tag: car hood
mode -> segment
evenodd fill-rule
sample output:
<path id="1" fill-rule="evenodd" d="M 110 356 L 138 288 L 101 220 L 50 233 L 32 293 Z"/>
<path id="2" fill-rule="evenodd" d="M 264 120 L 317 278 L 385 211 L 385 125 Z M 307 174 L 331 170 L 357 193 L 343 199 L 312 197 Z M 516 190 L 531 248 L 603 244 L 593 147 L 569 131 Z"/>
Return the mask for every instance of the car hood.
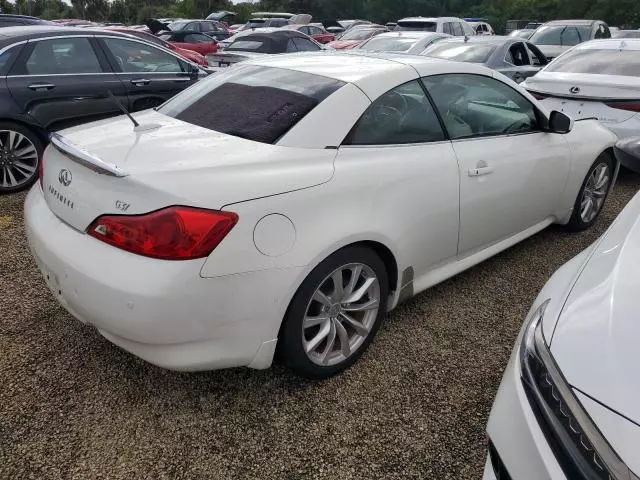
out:
<path id="1" fill-rule="evenodd" d="M 101 163 L 125 173 L 121 180 L 150 186 L 179 198 L 187 198 L 191 205 L 213 205 L 218 208 L 233 203 L 297 190 L 325 183 L 333 177 L 336 150 L 285 147 L 257 142 L 213 131 L 169 117 L 153 110 L 132 114 L 142 127 L 137 133 L 126 115 L 63 130 L 61 134 L 77 148 L 99 159 Z"/>
<path id="2" fill-rule="evenodd" d="M 567 299 L 551 340 L 551 351 L 560 368 L 571 385 L 616 412 L 640 424 L 640 378 L 637 373 L 640 362 L 640 320 L 638 314 L 638 292 L 640 284 L 640 197 L 638 193 L 614 222 L 596 246 Z"/>
<path id="3" fill-rule="evenodd" d="M 356 40 L 339 40 L 328 43 L 327 46 L 336 49 L 343 49 L 352 48 L 362 43 L 362 41 Z"/>
<path id="4" fill-rule="evenodd" d="M 544 54 L 547 59 L 551 59 L 555 58 L 566 51 L 572 47 L 568 46 L 550 45 L 537 45 L 536 43 L 536 47 Z"/>

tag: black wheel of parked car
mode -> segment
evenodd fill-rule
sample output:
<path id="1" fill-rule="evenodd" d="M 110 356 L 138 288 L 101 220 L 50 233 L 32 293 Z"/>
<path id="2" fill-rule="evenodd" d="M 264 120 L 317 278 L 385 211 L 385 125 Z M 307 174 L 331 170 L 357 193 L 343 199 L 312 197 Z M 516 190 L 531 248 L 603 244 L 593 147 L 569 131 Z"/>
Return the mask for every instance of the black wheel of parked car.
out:
<path id="1" fill-rule="evenodd" d="M 586 229 L 593 225 L 602 209 L 609 192 L 615 171 L 615 163 L 610 153 L 604 152 L 598 157 L 589 170 L 584 180 L 574 205 L 573 212 L 570 220 L 566 227 L 571 230 L 576 231 L 581 231 Z"/>
<path id="2" fill-rule="evenodd" d="M 385 313 L 389 288 L 387 272 L 384 263 L 371 249 L 355 246 L 342 249 L 327 258 L 312 271 L 299 288 L 290 305 L 280 332 L 278 344 L 278 355 L 284 363 L 300 375 L 311 378 L 327 378 L 344 370 L 357 361 L 374 337 Z"/>
<path id="3" fill-rule="evenodd" d="M 10 122 L 0 122 L 0 193 L 10 193 L 25 189 L 34 183 L 38 177 L 40 160 L 44 149 L 43 144 L 36 133 L 21 125 Z"/>

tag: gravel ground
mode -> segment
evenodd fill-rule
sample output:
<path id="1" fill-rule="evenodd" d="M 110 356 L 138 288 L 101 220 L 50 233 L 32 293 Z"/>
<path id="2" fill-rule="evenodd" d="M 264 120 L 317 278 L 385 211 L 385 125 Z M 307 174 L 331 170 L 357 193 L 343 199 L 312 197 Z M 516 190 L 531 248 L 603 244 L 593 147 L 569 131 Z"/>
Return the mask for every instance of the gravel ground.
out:
<path id="1" fill-rule="evenodd" d="M 596 225 L 588 232 L 573 235 L 554 227 L 415 298 L 391 314 L 362 360 L 343 375 L 325 382 L 303 381 L 277 366 L 265 372 L 242 369 L 193 374 L 168 372 L 147 364 L 118 349 L 66 313 L 49 294 L 28 253 L 22 219 L 23 194 L 0 197 L 0 479 L 98 478 L 121 479 L 147 478 L 242 479 L 383 479 L 480 478 L 485 455 L 485 424 L 503 370 L 524 317 L 540 288 L 557 268 L 596 239 L 640 187 L 640 177 L 628 173 L 621 178 Z"/>

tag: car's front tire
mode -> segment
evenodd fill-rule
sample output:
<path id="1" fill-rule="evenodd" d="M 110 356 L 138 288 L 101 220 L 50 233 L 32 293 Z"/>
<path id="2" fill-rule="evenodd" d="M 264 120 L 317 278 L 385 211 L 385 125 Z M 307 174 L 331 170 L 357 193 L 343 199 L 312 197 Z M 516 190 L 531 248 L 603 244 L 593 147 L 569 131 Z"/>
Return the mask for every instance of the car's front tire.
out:
<path id="1" fill-rule="evenodd" d="M 16 192 L 27 188 L 37 180 L 39 171 L 39 166 L 44 148 L 40 139 L 34 132 L 21 125 L 10 122 L 0 122 L 0 194 Z"/>
<path id="2" fill-rule="evenodd" d="M 566 226 L 569 230 L 578 231 L 584 230 L 592 226 L 595 222 L 603 207 L 611 186 L 615 171 L 615 163 L 611 154 L 607 152 L 603 152 L 591 166 L 583 182 L 575 202 L 571 218 Z"/>
<path id="3" fill-rule="evenodd" d="M 326 378 L 334 375 L 353 365 L 368 347 L 380 325 L 385 312 L 389 289 L 387 272 L 383 261 L 370 249 L 359 245 L 339 250 L 320 263 L 306 278 L 296 293 L 290 305 L 281 329 L 278 344 L 278 355 L 284 363 L 299 375 L 310 378 Z"/>

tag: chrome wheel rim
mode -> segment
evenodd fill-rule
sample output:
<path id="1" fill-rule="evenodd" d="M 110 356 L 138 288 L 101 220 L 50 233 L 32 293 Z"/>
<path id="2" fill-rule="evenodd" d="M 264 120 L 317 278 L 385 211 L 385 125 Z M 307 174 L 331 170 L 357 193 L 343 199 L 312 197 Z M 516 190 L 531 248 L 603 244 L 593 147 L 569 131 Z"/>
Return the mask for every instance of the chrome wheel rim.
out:
<path id="1" fill-rule="evenodd" d="M 368 336 L 375 323 L 381 303 L 379 281 L 374 271 L 366 265 L 359 263 L 352 263 L 336 269 L 324 279 L 314 293 L 306 308 L 302 329 L 302 345 L 309 359 L 317 365 L 330 366 L 343 362 L 358 350 Z"/>
<path id="2" fill-rule="evenodd" d="M 610 173 L 608 163 L 601 163 L 594 169 L 588 179 L 584 189 L 580 205 L 580 214 L 581 218 L 584 223 L 589 223 L 594 220 L 602 207 L 610 184 Z"/>
<path id="3" fill-rule="evenodd" d="M 16 188 L 29 182 L 37 174 L 38 156 L 37 150 L 34 144 L 25 136 L 16 131 L 8 130 L 0 130 L 0 187 L 5 188 Z"/>

